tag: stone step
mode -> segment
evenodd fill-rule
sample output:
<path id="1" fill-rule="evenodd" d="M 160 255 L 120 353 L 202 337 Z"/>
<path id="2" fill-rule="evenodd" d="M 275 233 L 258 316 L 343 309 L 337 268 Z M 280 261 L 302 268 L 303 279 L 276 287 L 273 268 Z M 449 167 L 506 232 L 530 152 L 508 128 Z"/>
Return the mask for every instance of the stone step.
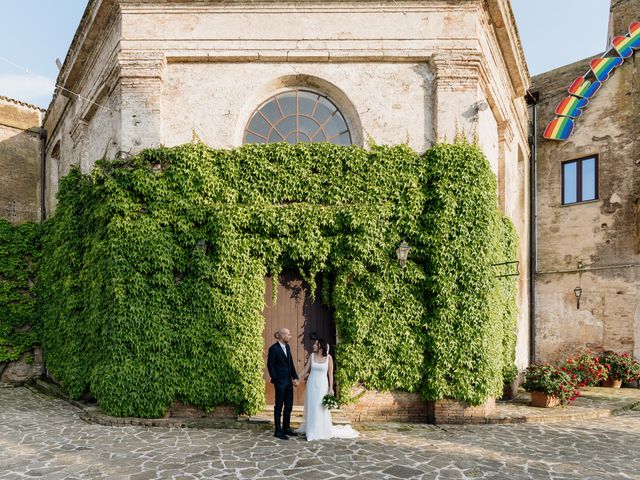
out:
<path id="1" fill-rule="evenodd" d="M 274 408 L 272 405 L 266 407 L 264 410 L 253 416 L 243 417 L 241 418 L 252 424 L 256 424 L 273 425 L 274 421 Z M 331 410 L 332 423 L 335 425 L 351 425 L 350 421 L 344 412 L 338 409 L 338 410 Z M 294 406 L 292 411 L 291 420 L 291 425 L 295 427 L 299 426 L 303 419 L 304 410 L 303 406 Z"/>

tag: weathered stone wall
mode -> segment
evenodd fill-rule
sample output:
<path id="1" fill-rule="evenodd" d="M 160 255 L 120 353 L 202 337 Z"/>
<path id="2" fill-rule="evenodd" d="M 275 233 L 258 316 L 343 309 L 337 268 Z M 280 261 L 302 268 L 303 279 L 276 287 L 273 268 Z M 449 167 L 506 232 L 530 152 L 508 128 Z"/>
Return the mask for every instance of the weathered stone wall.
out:
<path id="1" fill-rule="evenodd" d="M 250 63 L 234 64 L 225 63 L 172 64 L 168 66 L 166 86 L 163 90 L 162 107 L 163 140 L 166 145 L 176 145 L 191 141 L 194 131 L 207 144 L 230 148 L 241 145 L 245 127 L 256 107 L 277 92 L 290 87 L 305 87 L 328 94 L 344 115 L 357 144 L 364 145 L 370 139 L 379 144 L 394 144 L 406 142 L 418 151 L 425 151 L 434 141 L 431 89 L 433 85 L 433 75 L 426 63 L 362 63 L 347 70 L 344 66 L 324 63 L 285 64 Z M 237 71 L 244 72 L 230 84 L 220 84 L 219 78 L 232 78 Z M 380 104 L 378 109 L 370 108 L 373 95 Z M 304 73 L 291 75 L 292 68 Z M 399 96 L 398 87 L 404 93 Z"/>
<path id="2" fill-rule="evenodd" d="M 610 9 L 608 40 L 607 44 L 609 44 L 614 37 L 624 35 L 628 27 L 632 22 L 640 20 L 640 0 L 611 0 Z"/>
<path id="3" fill-rule="evenodd" d="M 43 356 L 41 346 L 35 346 L 33 350 L 22 354 L 20 358 L 12 362 L 4 362 L 0 363 L 0 384 L 3 383 L 15 385 L 20 385 L 29 382 L 43 374 Z"/>
<path id="4" fill-rule="evenodd" d="M 500 208 L 511 217 L 520 236 L 521 283 L 517 362 L 521 369 L 528 363 L 528 294 L 526 290 L 528 227 L 527 111 L 523 96 L 528 86 L 528 74 L 508 0 L 421 0 L 288 2 L 275 0 L 222 2 L 91 0 L 57 82 L 82 97 L 58 92 L 47 113 L 46 126 L 48 131 L 46 195 L 49 215 L 54 209 L 57 183 L 74 162 L 87 172 L 98 158 L 139 152 L 143 148 L 189 142 L 194 134 L 215 147 L 236 147 L 242 143 L 242 133 L 251 113 L 259 104 L 282 88 L 303 87 L 328 95 L 343 110 L 356 145 L 405 143 L 420 152 L 439 140 L 452 141 L 457 133 L 479 141 L 499 179 Z"/>
<path id="5" fill-rule="evenodd" d="M 0 217 L 16 224 L 28 221 L 40 222 L 40 135 L 41 113 L 40 108 L 0 96 Z"/>
<path id="6" fill-rule="evenodd" d="M 557 105 L 567 94 L 567 89 L 574 79 L 588 70 L 589 59 L 538 76 L 533 79 L 533 89 L 540 92 L 539 118 L 538 185 L 538 257 L 536 281 L 536 357 L 539 361 L 564 359 L 569 354 L 584 349 L 627 351 L 640 358 L 640 331 L 638 310 L 640 303 L 640 252 L 638 248 L 638 209 L 640 173 L 640 129 L 639 114 L 640 69 L 635 59 L 631 58 L 624 63 L 604 85 L 577 120 L 573 135 L 565 142 L 542 140 L 542 134 Z M 561 206 L 561 162 L 591 155 L 599 155 L 599 197 L 596 201 L 565 206 Z M 613 2 L 624 6 L 625 12 L 614 12 L 618 29 L 615 35 L 625 35 L 628 23 L 622 28 L 620 18 L 630 22 L 627 8 L 633 8 L 636 18 L 640 13 L 640 0 Z M 582 289 L 579 310 L 573 290 L 579 285 Z"/>

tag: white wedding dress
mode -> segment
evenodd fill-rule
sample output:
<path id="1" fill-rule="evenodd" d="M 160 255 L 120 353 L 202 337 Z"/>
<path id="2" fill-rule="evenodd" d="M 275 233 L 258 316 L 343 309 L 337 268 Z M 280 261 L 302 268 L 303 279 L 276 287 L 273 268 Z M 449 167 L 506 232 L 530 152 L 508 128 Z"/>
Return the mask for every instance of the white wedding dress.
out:
<path id="1" fill-rule="evenodd" d="M 350 426 L 333 426 L 329 409 L 325 408 L 322 404 L 323 397 L 328 393 L 328 359 L 321 363 L 315 361 L 313 352 L 310 359 L 311 363 L 310 373 L 307 382 L 304 410 L 303 422 L 296 432 L 305 433 L 308 441 L 335 438 L 357 438 L 359 433 Z"/>

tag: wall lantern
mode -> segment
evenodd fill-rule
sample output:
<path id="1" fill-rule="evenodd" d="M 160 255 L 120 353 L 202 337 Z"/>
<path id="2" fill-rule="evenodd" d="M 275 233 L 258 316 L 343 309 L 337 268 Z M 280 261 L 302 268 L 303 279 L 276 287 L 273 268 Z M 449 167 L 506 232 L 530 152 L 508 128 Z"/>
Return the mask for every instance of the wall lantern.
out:
<path id="1" fill-rule="evenodd" d="M 396 250 L 397 257 L 401 267 L 404 268 L 406 265 L 407 260 L 409 252 L 411 249 L 409 245 L 407 244 L 405 240 L 402 240 L 401 244 L 400 245 Z"/>
<path id="2" fill-rule="evenodd" d="M 577 309 L 581 308 L 580 307 L 580 300 L 582 292 L 582 290 L 580 286 L 578 286 L 574 289 L 574 293 L 577 300 Z"/>
<path id="3" fill-rule="evenodd" d="M 206 244 L 205 240 L 201 240 L 203 239 L 199 240 L 198 240 L 196 244 L 196 250 L 201 252 L 206 253 Z"/>

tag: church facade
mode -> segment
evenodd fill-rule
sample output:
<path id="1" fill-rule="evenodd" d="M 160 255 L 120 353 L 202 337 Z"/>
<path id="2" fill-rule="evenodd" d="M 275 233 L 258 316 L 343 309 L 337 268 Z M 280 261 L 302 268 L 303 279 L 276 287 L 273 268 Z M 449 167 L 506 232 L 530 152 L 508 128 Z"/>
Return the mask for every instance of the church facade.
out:
<path id="1" fill-rule="evenodd" d="M 406 144 L 421 153 L 437 141 L 452 141 L 457 134 L 478 142 L 497 177 L 501 210 L 512 219 L 520 238 L 519 257 L 520 266 L 517 365 L 521 370 L 529 362 L 528 287 L 528 114 L 525 99 L 529 77 L 509 1 L 501 0 L 356 1 L 352 2 L 208 1 L 90 0 L 61 71 L 57 90 L 43 123 L 47 133 L 45 156 L 45 204 L 49 215 L 54 211 L 57 183 L 75 163 L 87 174 L 96 160 L 131 155 L 146 147 L 171 146 L 189 142 L 195 137 L 214 147 L 234 148 L 246 143 L 325 141 L 345 145 Z"/>
<path id="2" fill-rule="evenodd" d="M 451 142 L 462 136 L 480 146 L 497 178 L 499 209 L 512 220 L 519 239 L 518 256 L 503 261 L 518 263 L 518 306 L 516 366 L 521 372 L 530 362 L 529 281 L 529 129 L 526 96 L 529 86 L 529 76 L 509 0 L 325 1 L 297 2 L 266 1 L 228 1 L 90 0 L 58 77 L 58 87 L 44 119 L 43 182 L 42 206 L 48 218 L 55 212 L 58 183 L 75 165 L 88 174 L 99 159 L 126 158 L 148 147 L 173 146 L 198 140 L 217 148 L 234 148 L 245 144 L 280 142 L 329 142 L 341 145 L 404 144 L 421 153 L 438 142 Z M 361 401 L 360 419 L 423 419 L 426 407 L 417 394 L 404 393 L 400 408 L 397 394 L 372 394 L 376 398 Z M 316 316 L 313 332 L 303 310 L 281 304 L 278 308 L 297 313 L 285 319 L 295 339 L 293 350 L 299 370 L 305 364 L 309 332 L 339 342 L 330 313 Z M 273 342 L 272 331 L 284 321 L 265 296 L 265 347 Z M 470 415 L 452 403 L 446 417 Z M 295 295 L 279 292 L 279 305 Z M 265 395 L 270 400 L 269 382 L 265 375 Z M 295 286 L 303 280 L 296 278 L 286 283 Z"/>

